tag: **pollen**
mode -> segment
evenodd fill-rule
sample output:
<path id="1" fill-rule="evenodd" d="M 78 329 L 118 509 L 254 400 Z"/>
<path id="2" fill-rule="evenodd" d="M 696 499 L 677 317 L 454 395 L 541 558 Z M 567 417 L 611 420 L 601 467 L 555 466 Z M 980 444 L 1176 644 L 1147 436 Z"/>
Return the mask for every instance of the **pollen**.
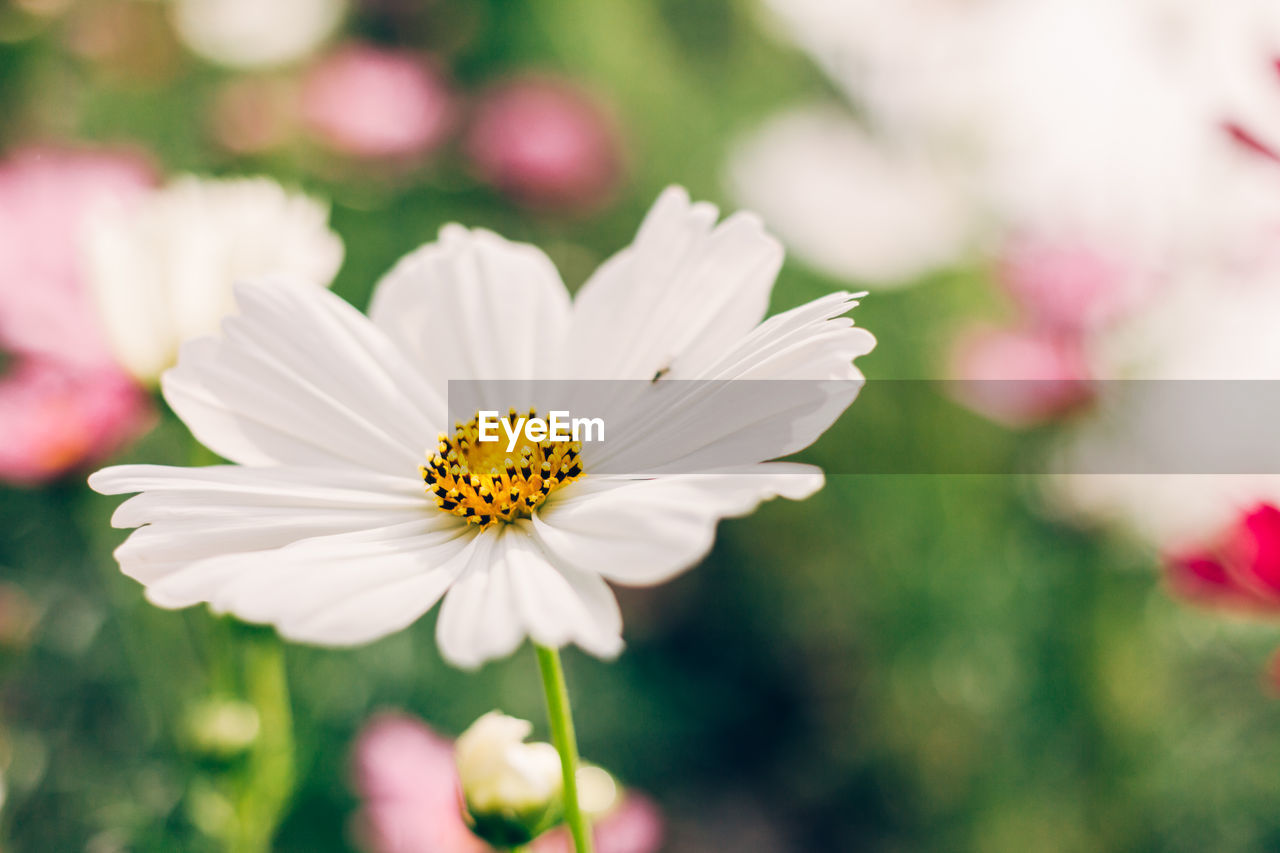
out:
<path id="1" fill-rule="evenodd" d="M 457 423 L 452 435 L 441 433 L 435 450 L 420 469 L 427 491 L 439 509 L 465 519 L 483 529 L 497 523 L 530 517 L 553 491 L 580 478 L 583 473 L 580 442 L 546 440 L 534 442 L 522 435 L 514 449 L 509 453 L 503 425 L 499 424 L 500 441 L 479 441 L 479 414 L 467 423 Z M 502 420 L 513 426 L 521 415 L 514 408 Z M 531 410 L 527 416 L 536 417 L 536 410 Z"/>

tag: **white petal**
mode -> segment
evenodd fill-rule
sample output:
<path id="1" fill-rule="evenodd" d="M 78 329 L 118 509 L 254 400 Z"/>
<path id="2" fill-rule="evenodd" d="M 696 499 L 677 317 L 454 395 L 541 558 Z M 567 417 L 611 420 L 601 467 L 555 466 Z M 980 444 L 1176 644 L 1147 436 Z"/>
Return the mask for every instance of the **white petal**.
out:
<path id="1" fill-rule="evenodd" d="M 642 225 L 633 243 L 604 264 L 581 289 L 574 303 L 570 363 L 581 378 L 649 379 L 679 359 L 684 369 L 695 372 L 757 324 L 765 315 L 772 286 L 782 262 L 782 247 L 765 232 L 757 216 L 738 213 L 716 226 L 717 208 L 704 203 L 692 204 L 684 190 L 672 187 L 659 197 Z"/>
<path id="2" fill-rule="evenodd" d="M 288 638 L 326 645 L 364 643 L 403 628 L 430 609 L 467 562 L 458 559 L 475 537 L 474 530 L 453 517 L 433 510 L 411 480 L 343 470 L 224 467 L 192 469 L 124 465 L 95 474 L 90 483 L 101 492 L 115 493 L 147 489 L 118 510 L 116 524 L 142 524 L 116 552 L 124 572 L 146 584 L 148 600 L 165 607 L 184 607 L 203 602 L 248 621 L 273 624 Z"/>
<path id="3" fill-rule="evenodd" d="M 831 108 L 807 108 L 775 118 L 740 146 L 732 158 L 729 181 L 737 199 L 761 214 L 798 257 L 818 269 L 838 278 L 883 286 L 898 286 L 916 281 L 927 272 L 958 261 L 974 228 L 963 196 L 956 187 L 926 161 L 889 150 L 887 143 L 874 141 L 851 117 Z"/>
<path id="4" fill-rule="evenodd" d="M 592 472 L 617 474 L 688 473 L 765 461 L 792 454 L 814 442 L 855 399 L 864 381 L 853 361 L 873 349 L 875 338 L 841 315 L 857 304 L 848 293 L 836 293 L 771 318 L 729 348 L 698 379 L 707 381 L 655 383 L 650 392 L 629 402 L 633 409 L 611 419 L 616 425 L 608 446 L 595 453 L 589 445 L 583 456 Z"/>
<path id="5" fill-rule="evenodd" d="M 404 258 L 379 282 L 371 302 L 370 317 L 404 350 L 439 392 L 444 394 L 449 379 L 497 379 L 560 378 L 563 366 L 563 343 L 568 329 L 569 297 L 556 269 L 537 247 L 510 242 L 490 232 L 453 225 L 443 227 L 438 242 L 428 244 Z"/>
<path id="6" fill-rule="evenodd" d="M 236 291 L 241 313 L 225 321 L 222 339 L 200 339 L 184 346 L 177 367 L 164 374 L 162 384 L 167 401 L 202 443 L 224 457 L 246 465 L 301 465 L 362 468 L 394 475 L 415 472 L 445 419 L 444 404 L 390 341 L 360 313 L 332 293 L 310 285 L 280 282 L 240 286 Z"/>
<path id="7" fill-rule="evenodd" d="M 604 658 L 614 658 L 622 649 L 622 621 L 616 598 L 598 573 L 567 565 L 553 566 L 534 538 L 531 521 L 522 521 L 509 530 L 507 537 L 507 556 L 500 566 L 508 573 L 517 612 L 528 635 L 537 643 L 556 648 L 573 642 L 594 655 Z"/>
<path id="8" fill-rule="evenodd" d="M 697 563 L 711 548 L 717 523 L 721 518 L 749 514 L 760 502 L 779 496 L 797 500 L 807 497 L 823 485 L 822 472 L 809 466 L 775 463 L 715 474 L 678 476 L 620 484 L 583 481 L 553 496 L 534 517 L 532 525 L 540 543 L 556 564 L 599 574 L 609 580 L 626 585 L 653 585 L 664 581 Z"/>
<path id="9" fill-rule="evenodd" d="M 138 378 L 150 384 L 175 360 L 181 342 L 216 333 L 220 320 L 234 309 L 233 288 L 237 282 L 278 275 L 325 287 L 331 282 L 343 259 L 343 242 L 327 227 L 328 206 L 305 195 L 290 192 L 267 178 L 207 180 L 185 175 L 129 207 L 97 210 L 86 231 L 85 270 L 102 310 L 108 336 L 122 363 Z"/>
<path id="10" fill-rule="evenodd" d="M 853 360 L 872 351 L 877 341 L 868 330 L 853 327 L 852 320 L 842 316 L 858 304 L 856 296 L 843 292 L 836 292 L 771 317 L 725 351 L 698 378 L 704 379 L 795 380 L 860 380 L 863 374 L 852 364 Z"/>
<path id="11" fill-rule="evenodd" d="M 96 211 L 86 224 L 83 253 L 87 282 L 92 292 L 110 346 L 119 363 L 133 376 L 151 385 L 174 360 L 179 342 L 175 322 L 169 310 L 168 284 L 161 266 L 154 259 L 155 247 L 150 241 L 135 239 L 135 228 L 126 208 L 119 205 L 108 205 Z"/>
<path id="12" fill-rule="evenodd" d="M 120 506 L 112 520 L 118 526 L 140 526 L 115 553 L 125 574 L 151 586 L 197 562 L 224 555 L 274 549 L 307 538 L 407 523 L 441 524 L 452 518 L 434 511 L 411 478 L 394 478 L 347 470 L 268 469 L 221 466 L 209 468 L 177 468 L 141 465 L 112 467 L 90 477 L 90 486 L 105 494 L 143 491 Z"/>
<path id="13" fill-rule="evenodd" d="M 503 527 L 490 528 L 479 535 L 468 566 L 449 590 L 442 605 L 437 626 L 437 642 L 442 656 L 453 665 L 473 669 L 488 660 L 504 657 L 515 651 L 525 635 L 515 611 L 515 606 L 506 571 L 496 570 L 506 548 L 498 548 Z"/>
<path id="14" fill-rule="evenodd" d="M 246 468 L 238 466 L 191 468 L 151 465 L 124 465 L 100 470 L 89 478 L 90 487 L 103 494 L 141 493 L 119 505 L 111 520 L 114 527 L 132 527 L 233 510 L 284 506 L 329 509 L 419 512 L 424 505 L 422 483 L 415 477 L 394 477 L 350 469 L 272 468 Z"/>
<path id="15" fill-rule="evenodd" d="M 231 613 L 245 620 L 274 624 L 287 639 L 325 645 L 347 645 L 368 642 L 405 628 L 432 607 L 467 564 L 467 555 L 476 537 L 474 528 L 433 519 L 301 541 L 274 551 L 232 555 L 194 565 L 148 590 L 153 602 L 187 604 L 194 598 L 209 601 L 214 610 Z"/>
<path id="16" fill-rule="evenodd" d="M 614 595 L 597 573 L 570 566 L 553 566 L 538 545 L 529 522 L 487 530 L 481 537 L 487 543 L 473 552 L 470 565 L 445 598 L 438 626 L 438 641 L 443 656 L 458 667 L 473 668 L 491 659 L 505 657 L 514 651 L 527 635 L 540 644 L 557 647 L 573 642 L 598 657 L 611 658 L 621 652 L 621 616 Z"/>

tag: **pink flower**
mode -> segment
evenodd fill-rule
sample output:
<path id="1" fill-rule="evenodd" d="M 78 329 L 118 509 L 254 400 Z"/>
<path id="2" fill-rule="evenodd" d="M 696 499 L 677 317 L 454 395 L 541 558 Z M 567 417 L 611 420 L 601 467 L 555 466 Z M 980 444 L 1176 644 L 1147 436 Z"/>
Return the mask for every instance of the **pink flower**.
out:
<path id="1" fill-rule="evenodd" d="M 147 397 L 131 379 L 112 366 L 93 369 L 35 358 L 25 358 L 0 378 L 0 479 L 27 484 L 47 481 L 66 473 L 99 462 L 151 423 Z"/>
<path id="2" fill-rule="evenodd" d="M 1077 331 L 1097 328 L 1115 319 L 1133 304 L 1137 296 L 1135 280 L 1118 260 L 1086 245 L 1022 238 L 1007 247 L 1001 262 L 999 281 L 1033 324 L 1057 330 Z"/>
<path id="3" fill-rule="evenodd" d="M 38 483 L 99 461 L 149 424 L 149 400 L 115 362 L 106 344 L 94 303 L 84 281 L 80 258 L 81 227 L 94 207 L 141 195 L 152 183 L 152 174 L 139 158 L 128 155 L 31 149 L 17 153 L 0 165 L 0 346 L 14 360 L 8 372 L 0 377 L 0 478 L 23 483 Z"/>
<path id="4" fill-rule="evenodd" d="M 1245 512 L 1217 541 L 1205 547 L 1169 556 L 1166 561 L 1166 574 L 1171 588 L 1178 596 L 1202 605 L 1241 610 L 1280 613 L 1280 508 L 1270 504 L 1260 504 Z"/>
<path id="5" fill-rule="evenodd" d="M 605 110 L 593 99 L 571 83 L 547 77 L 527 77 L 504 84 L 486 94 L 477 106 L 464 145 L 481 179 L 530 207 L 581 210 L 596 208 L 609 201 L 622 176 L 623 157 L 618 133 Z"/>
<path id="6" fill-rule="evenodd" d="M 595 828 L 595 853 L 651 853 L 659 848 L 662 840 L 662 820 L 655 805 L 645 799 L 632 795 L 627 797 L 619 807 Z M 574 853 L 571 839 L 565 830 L 557 830 L 540 836 L 531 846 L 534 853 Z"/>
<path id="7" fill-rule="evenodd" d="M 443 79 L 430 65 L 412 53 L 386 50 L 352 43 L 321 60 L 307 74 L 301 93 L 302 120 L 325 145 L 340 153 L 366 158 L 403 157 L 422 154 L 436 148 L 450 128 L 453 103 Z"/>
<path id="8" fill-rule="evenodd" d="M 29 149 L 15 154 L 0 165 L 0 347 L 14 352 L 36 354 L 83 366 L 98 366 L 112 362 L 92 299 L 83 278 L 79 252 L 85 218 L 96 206 L 141 195 L 153 182 L 154 175 L 139 157 L 121 154 Z"/>
<path id="9" fill-rule="evenodd" d="M 452 742 L 439 736 L 417 720 L 404 716 L 388 714 L 374 718 L 364 729 L 357 740 L 355 755 L 356 786 L 364 802 L 359 821 L 360 834 L 367 849 L 383 853 L 483 853 L 487 847 L 466 828 L 461 815 L 461 794 L 454 763 Z"/>
<path id="10" fill-rule="evenodd" d="M 435 734 L 426 724 L 405 715 L 388 713 L 373 718 L 359 735 L 355 749 L 355 783 L 363 802 L 355 827 L 362 846 L 374 853 L 488 853 L 490 848 L 470 832 L 463 820 L 460 785 L 455 767 L 452 742 Z M 643 799 L 630 795 L 595 827 L 597 853 L 654 853 L 661 839 L 661 822 L 655 808 Z M 541 836 L 532 847 L 539 853 L 567 853 L 572 849 L 563 828 Z"/>
<path id="11" fill-rule="evenodd" d="M 1064 414 L 1091 400 L 1090 375 L 1078 342 L 1071 337 L 1026 330 L 981 327 L 970 331 L 960 339 L 952 355 L 953 374 L 961 381 L 953 383 L 954 395 L 966 406 L 991 419 L 1009 426 L 1029 426 Z"/>
<path id="12" fill-rule="evenodd" d="M 1200 606 L 1275 617 L 1280 614 L 1280 509 L 1269 503 L 1261 503 L 1246 511 L 1214 541 L 1203 547 L 1169 555 L 1165 561 L 1167 583 L 1176 596 Z M 1264 680 L 1274 692 L 1280 693 L 1280 651 L 1272 656 L 1264 670 Z"/>

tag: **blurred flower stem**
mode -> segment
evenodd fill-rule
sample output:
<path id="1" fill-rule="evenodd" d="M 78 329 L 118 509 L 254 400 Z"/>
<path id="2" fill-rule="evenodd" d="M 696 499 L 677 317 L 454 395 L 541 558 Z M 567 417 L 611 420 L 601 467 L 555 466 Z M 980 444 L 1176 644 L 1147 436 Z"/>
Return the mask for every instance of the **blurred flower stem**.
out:
<path id="1" fill-rule="evenodd" d="M 580 806 L 578 794 L 577 773 L 579 756 L 567 687 L 558 649 L 534 644 L 546 700 L 553 744 L 560 755 L 563 775 L 563 792 L 565 820 L 572 836 L 577 853 L 592 853 L 593 846 L 589 823 Z"/>
<path id="2" fill-rule="evenodd" d="M 294 791 L 296 779 L 293 723 L 285 664 L 283 642 L 273 630 L 235 623 L 236 650 L 242 666 L 244 697 L 258 712 L 260 724 L 259 734 L 236 781 L 233 799 L 235 818 L 225 840 L 227 853 L 268 853 L 272 848 L 272 840 Z"/>
<path id="3" fill-rule="evenodd" d="M 243 762 L 227 774 L 225 790 L 234 811 L 219 833 L 227 853 L 270 853 L 272 841 L 296 786 L 296 763 L 293 722 L 283 643 L 274 629 L 251 625 L 228 616 L 220 620 L 223 626 L 210 645 L 209 676 L 212 688 L 237 694 L 258 712 L 259 731 Z M 193 439 L 189 452 L 192 466 L 222 464 L 222 459 Z"/>

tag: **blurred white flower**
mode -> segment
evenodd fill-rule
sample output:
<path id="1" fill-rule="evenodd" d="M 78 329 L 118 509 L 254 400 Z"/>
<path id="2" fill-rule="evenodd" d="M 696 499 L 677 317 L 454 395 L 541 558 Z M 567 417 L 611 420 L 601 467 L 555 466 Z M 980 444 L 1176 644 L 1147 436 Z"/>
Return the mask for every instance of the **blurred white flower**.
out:
<path id="1" fill-rule="evenodd" d="M 1236 208 L 1218 189 L 1232 154 L 1224 125 L 1246 113 L 1265 116 L 1259 125 L 1280 126 L 1280 92 L 1271 92 L 1280 42 L 1279 5 L 1252 0 L 1215 4 L 1170 0 L 1118 3 L 1105 0 L 858 0 L 832 4 L 821 0 L 768 0 L 784 32 L 810 53 L 849 97 L 885 163 L 928 161 L 931 170 L 950 169 L 951 177 L 936 178 L 943 193 L 962 183 L 965 193 L 960 209 L 971 225 L 961 235 L 1031 233 L 1052 242 L 1093 246 L 1099 253 L 1123 259 L 1136 276 L 1162 272 L 1197 252 L 1217 252 L 1233 232 L 1214 227 Z M 758 160 L 759 182 L 781 188 L 813 185 L 814 162 L 831 162 L 839 134 L 791 147 L 790 162 Z M 875 199 L 915 199 L 921 194 L 919 171 L 886 169 L 870 181 Z M 767 219 L 784 235 L 830 233 L 803 216 L 803 195 L 797 191 Z M 821 249 L 796 243 L 803 254 L 822 267 L 822 257 L 849 255 L 859 248 L 840 235 L 823 238 Z M 862 189 L 835 168 L 821 198 L 846 197 L 848 206 L 863 208 Z M 958 232 L 947 228 L 936 242 L 941 247 Z M 751 186 L 739 169 L 734 172 L 737 187 Z"/>
<path id="2" fill-rule="evenodd" d="M 181 39 L 193 52 L 210 61 L 235 68 L 257 68 L 281 65 L 297 61 L 316 51 L 336 30 L 346 12 L 346 0 L 171 0 L 174 25 Z"/>
<path id="3" fill-rule="evenodd" d="M 343 248 L 340 238 L 327 227 L 328 207 L 307 196 L 289 192 L 266 178 L 213 180 L 184 177 L 132 206 L 100 210 L 88 225 L 86 247 L 88 277 L 95 292 L 112 347 L 121 363 L 140 380 L 153 383 L 176 359 L 181 342 L 217 331 L 220 320 L 234 309 L 233 287 L 239 281 L 266 276 L 282 276 L 327 288 L 341 264 Z"/>
<path id="4" fill-rule="evenodd" d="M 824 223 L 845 221 L 865 206 L 864 187 L 886 207 L 920 196 L 918 172 L 882 168 L 872 179 L 830 165 L 842 146 L 863 162 L 876 162 L 862 152 L 874 145 L 881 163 L 927 162 L 943 192 L 960 187 L 959 207 L 971 226 L 958 232 L 1023 271 L 1010 287 L 1021 315 L 1018 325 L 961 346 L 963 375 L 1007 380 L 1033 373 L 1058 382 L 972 384 L 1002 396 L 973 402 L 1004 419 L 1054 409 L 1055 391 L 1081 387 L 1069 378 L 1235 379 L 1280 377 L 1280 350 L 1273 327 L 1280 299 L 1280 5 L 1270 0 L 1134 0 L 846 0 L 765 0 L 782 32 L 812 56 L 849 99 L 865 136 L 842 135 L 834 124 L 778 156 L 740 159 L 732 176 L 739 195 L 753 197 L 772 223 L 811 263 L 839 273 L 831 258 L 844 257 L 845 274 L 857 276 L 886 244 L 867 245 Z M 1202 543 L 1251 506 L 1280 499 L 1277 477 L 1094 474 L 1054 480 L 1054 502 L 1068 513 L 1119 522 L 1163 549 Z M 1064 456 L 1064 467 L 1123 471 L 1135 449 L 1154 452 L 1188 434 L 1159 395 L 1131 395 L 1102 383 L 1105 416 L 1084 416 Z M 751 152 L 778 133 L 772 124 L 743 149 Z M 1051 247 L 1019 260 L 1025 246 Z M 771 204 L 754 187 L 774 188 Z M 937 245 L 944 246 L 957 231 L 946 230 Z M 1026 389 L 1046 396 L 1008 396 Z"/>
<path id="5" fill-rule="evenodd" d="M 576 774 L 579 802 L 583 811 L 593 819 L 608 814 L 620 803 L 621 793 L 617 782 L 611 774 L 602 768 L 590 765 L 579 766 Z"/>
<path id="6" fill-rule="evenodd" d="M 245 285 L 238 289 L 239 314 L 224 323 L 221 338 L 191 341 L 162 383 L 166 399 L 202 443 L 237 465 L 193 469 L 145 465 L 109 468 L 91 477 L 91 486 L 107 494 L 143 492 L 120 506 L 113 523 L 138 528 L 115 553 L 125 573 L 146 584 L 148 597 L 160 606 L 183 607 L 202 602 L 250 621 L 273 623 L 287 638 L 329 645 L 366 643 L 411 624 L 444 597 L 436 632 L 443 656 L 456 665 L 471 666 L 512 653 L 527 636 L 546 646 L 578 645 L 597 656 L 614 656 L 622 649 L 620 612 L 605 579 L 628 585 L 657 584 L 692 566 L 710 549 L 719 518 L 742 515 L 772 497 L 805 498 L 822 486 L 822 472 L 809 466 L 770 462 L 813 443 L 855 397 L 863 379 L 852 361 L 872 349 L 875 339 L 844 316 L 857 302 L 838 292 L 763 321 L 783 252 L 754 216 L 738 213 L 717 226 L 718 211 L 673 188 L 660 196 L 632 244 L 604 264 L 572 301 L 554 266 L 538 249 L 453 225 L 395 267 L 376 288 L 369 318 L 319 286 Z M 475 421 L 445 434 L 449 379 L 630 379 L 669 402 L 611 440 L 608 459 L 630 454 L 640 472 L 712 455 L 718 464 L 665 476 L 593 473 L 601 446 L 548 440 L 524 446 L 515 463 L 472 441 Z M 753 418 L 734 415 L 716 395 L 683 395 L 658 379 L 788 380 L 751 399 Z"/>
<path id="7" fill-rule="evenodd" d="M 737 197 L 766 218 L 795 252 L 818 269 L 839 278 L 889 285 L 910 283 L 929 271 L 952 263 L 972 238 L 974 226 L 957 183 L 927 160 L 877 144 L 852 117 L 834 108 L 814 107 L 778 115 L 737 148 L 730 161 L 730 186 Z"/>
<path id="8" fill-rule="evenodd" d="M 563 780 L 560 756 L 551 744 L 542 742 L 524 743 L 533 730 L 532 723 L 493 711 L 479 718 L 458 739 L 455 746 L 455 758 L 463 795 L 472 814 L 528 814 L 544 811 L 555 803 L 561 795 Z"/>
<path id="9" fill-rule="evenodd" d="M 1212 15 L 1196 14 L 1199 5 L 1192 0 L 1181 0 L 1184 20 L 1193 20 L 1200 42 L 1205 45 L 1197 78 L 1204 88 L 1208 105 L 1229 128 L 1244 131 L 1247 136 L 1275 153 L 1280 153 L 1280 53 L 1280 5 L 1264 0 L 1245 0 L 1216 4 Z"/>
<path id="10" fill-rule="evenodd" d="M 1234 520 L 1260 503 L 1280 503 L 1280 474 L 1218 474 L 1126 473 L 1136 466 L 1177 463 L 1204 441 L 1225 435 L 1219 426 L 1239 417 L 1228 408 L 1234 394 L 1247 393 L 1247 389 L 1223 383 L 1219 399 L 1207 383 L 1225 380 L 1274 380 L 1280 378 L 1280 338 L 1275 333 L 1276 317 L 1280 316 L 1280 263 L 1231 279 L 1215 274 L 1188 275 L 1147 309 L 1094 342 L 1097 371 L 1104 376 L 1149 381 L 1111 385 L 1099 413 L 1074 429 L 1059 461 L 1063 471 L 1093 471 L 1089 474 L 1064 474 L 1049 481 L 1052 502 L 1067 515 L 1122 526 L 1168 554 L 1203 545 Z M 1260 448 L 1269 446 L 1273 423 L 1233 425 L 1234 445 L 1211 447 L 1212 454 L 1233 470 L 1248 471 Z M 1229 405 L 1205 408 L 1203 402 L 1221 399 Z M 1257 434 L 1253 440 L 1242 440 L 1252 428 Z M 1179 393 L 1177 382 L 1185 382 L 1185 393 Z"/>

